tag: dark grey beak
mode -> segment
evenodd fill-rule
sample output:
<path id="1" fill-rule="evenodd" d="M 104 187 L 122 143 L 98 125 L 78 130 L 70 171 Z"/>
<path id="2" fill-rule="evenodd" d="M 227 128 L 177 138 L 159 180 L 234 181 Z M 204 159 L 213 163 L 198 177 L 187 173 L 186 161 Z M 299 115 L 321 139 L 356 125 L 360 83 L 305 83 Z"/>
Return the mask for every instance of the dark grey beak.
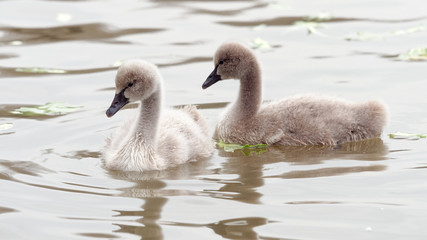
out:
<path id="1" fill-rule="evenodd" d="M 208 77 L 204 83 L 203 82 L 202 89 L 205 89 L 209 87 L 219 81 L 222 80 L 220 75 L 217 74 L 217 70 L 219 65 L 217 65 L 210 75 Z"/>
<path id="2" fill-rule="evenodd" d="M 124 106 L 128 103 L 129 103 L 129 99 L 124 96 L 124 91 L 125 93 L 126 88 L 117 94 L 115 94 L 115 96 L 110 107 L 109 108 L 106 112 L 107 117 L 111 117 L 116 113 Z"/>

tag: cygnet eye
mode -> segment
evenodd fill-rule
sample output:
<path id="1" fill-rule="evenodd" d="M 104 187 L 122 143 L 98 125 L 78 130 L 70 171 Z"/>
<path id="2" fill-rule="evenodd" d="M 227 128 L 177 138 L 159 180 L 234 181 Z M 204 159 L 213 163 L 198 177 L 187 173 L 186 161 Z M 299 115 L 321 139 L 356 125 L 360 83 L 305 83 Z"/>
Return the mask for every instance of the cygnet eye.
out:
<path id="1" fill-rule="evenodd" d="M 128 85 L 128 87 L 132 87 L 134 83 L 133 82 L 129 82 Z"/>
<path id="2" fill-rule="evenodd" d="M 220 66 L 221 65 L 225 62 L 221 60 L 222 61 L 219 61 Z"/>

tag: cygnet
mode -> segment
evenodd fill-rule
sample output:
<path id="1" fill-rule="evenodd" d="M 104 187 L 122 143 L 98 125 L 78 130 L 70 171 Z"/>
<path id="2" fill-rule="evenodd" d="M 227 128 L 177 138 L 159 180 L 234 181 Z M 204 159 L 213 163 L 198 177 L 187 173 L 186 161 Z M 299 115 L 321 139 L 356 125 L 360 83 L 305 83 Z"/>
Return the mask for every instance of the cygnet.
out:
<path id="1" fill-rule="evenodd" d="M 331 97 L 312 95 L 303 95 L 290 97 L 282 100 L 262 104 L 261 87 L 261 72 L 258 61 L 253 52 L 242 44 L 235 42 L 227 42 L 220 46 L 214 55 L 214 69 L 203 84 L 201 88 L 205 89 L 222 80 L 231 79 L 240 80 L 240 90 L 236 101 L 227 108 L 217 124 L 213 138 L 218 141 L 223 141 L 227 143 L 250 144 L 288 145 L 296 146 L 301 145 L 333 145 L 379 137 L 386 123 L 387 116 L 386 105 L 376 100 L 359 103 L 354 103 Z"/>
<path id="2" fill-rule="evenodd" d="M 130 171 L 162 170 L 175 165 L 208 157 L 213 153 L 213 145 L 208 132 L 208 124 L 194 106 L 187 106 L 180 109 L 172 109 L 162 110 L 162 78 L 156 66 L 148 62 L 140 60 L 132 60 L 126 62 L 118 69 L 115 81 L 116 93 L 111 105 L 106 112 L 107 117 L 111 117 L 127 104 L 131 102 L 139 102 L 140 106 L 133 117 L 129 118 L 116 132 L 106 139 L 106 144 L 103 150 L 103 158 L 105 165 L 108 169 Z"/>

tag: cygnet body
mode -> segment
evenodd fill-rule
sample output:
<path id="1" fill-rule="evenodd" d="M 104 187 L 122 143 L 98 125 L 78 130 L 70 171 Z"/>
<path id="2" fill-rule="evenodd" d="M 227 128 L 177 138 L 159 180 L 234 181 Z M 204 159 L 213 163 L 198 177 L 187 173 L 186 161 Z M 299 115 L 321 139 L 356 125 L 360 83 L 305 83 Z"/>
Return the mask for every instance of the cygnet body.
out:
<path id="1" fill-rule="evenodd" d="M 162 112 L 162 78 L 156 66 L 145 61 L 139 60 L 130 60 L 119 67 L 115 80 L 116 88 L 116 93 L 113 101 L 106 113 L 107 117 L 111 117 L 129 102 L 138 101 L 140 105 L 135 115 L 127 120 L 115 133 L 106 139 L 106 144 L 103 150 L 103 159 L 107 168 L 115 170 L 133 171 L 160 170 L 190 161 L 210 156 L 213 151 L 212 143 L 208 136 L 208 126 L 205 120 L 194 106 L 187 106 L 181 109 L 170 109 Z"/>
<path id="2" fill-rule="evenodd" d="M 283 145 L 332 145 L 378 137 L 381 135 L 383 128 L 386 123 L 387 113 L 385 105 L 378 101 L 370 101 L 359 103 L 353 103 L 331 97 L 312 95 L 302 95 L 262 104 L 261 87 L 261 71 L 257 60 L 253 52 L 238 42 L 228 42 L 220 46 L 216 52 L 214 59 L 214 69 L 202 86 L 204 90 L 219 81 L 229 79 L 240 79 L 240 91 L 237 99 L 222 115 L 216 127 L 213 138 L 218 141 L 223 141 L 227 143 Z"/>

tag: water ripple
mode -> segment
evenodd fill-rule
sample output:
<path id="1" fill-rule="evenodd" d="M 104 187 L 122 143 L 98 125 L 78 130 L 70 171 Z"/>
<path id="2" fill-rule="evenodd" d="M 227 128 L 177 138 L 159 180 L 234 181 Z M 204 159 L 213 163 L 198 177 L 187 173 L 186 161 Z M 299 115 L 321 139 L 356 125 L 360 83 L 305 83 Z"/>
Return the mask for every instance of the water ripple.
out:
<path id="1" fill-rule="evenodd" d="M 111 25 L 100 23 L 90 23 L 84 24 L 63 26 L 40 28 L 30 28 L 8 27 L 1 27 L 0 32 L 4 32 L 4 34 L 0 39 L 0 44 L 8 44 L 20 42 L 22 44 L 36 44 L 57 42 L 66 41 L 92 41 L 109 40 L 118 37 L 122 37 L 126 35 L 137 34 L 144 34 L 164 31 L 167 29 L 161 28 L 137 28 L 119 29 Z"/>
<path id="2" fill-rule="evenodd" d="M 184 227 L 207 227 L 213 230 L 217 234 L 223 238 L 228 239 L 260 239 L 254 228 L 275 222 L 262 217 L 245 217 L 241 218 L 225 219 L 214 223 L 204 224 L 183 223 L 179 222 L 162 222 L 162 224 L 166 225 Z"/>
<path id="3" fill-rule="evenodd" d="M 289 17 L 280 17 L 269 19 L 262 20 L 246 21 L 218 21 L 219 25 L 220 24 L 236 27 L 248 27 L 257 26 L 263 24 L 270 26 L 287 26 L 294 25 L 295 22 L 300 21 L 306 21 L 306 16 L 291 16 Z M 394 20 L 390 19 L 370 19 L 356 18 L 336 17 L 326 20 L 320 21 L 324 23 L 331 22 L 344 22 L 355 21 L 368 22 L 391 23 L 395 23 L 412 22 L 426 19 L 427 17 L 425 16 L 422 17 L 406 19 L 398 19 Z"/>
<path id="4" fill-rule="evenodd" d="M 27 76 L 36 77 L 40 77 L 48 75 L 75 75 L 95 73 L 103 72 L 108 71 L 114 71 L 119 67 L 114 65 L 114 66 L 101 67 L 97 68 L 77 69 L 72 70 L 66 69 L 53 68 L 35 67 L 4 67 L 0 66 L 0 76 L 3 77 L 29 77 Z M 213 59 L 210 57 L 184 57 L 178 61 L 163 63 L 157 63 L 156 65 L 160 67 L 169 67 L 182 65 L 201 62 L 209 62 Z"/>
<path id="5" fill-rule="evenodd" d="M 232 10 L 215 10 L 198 8 L 194 8 L 188 7 L 190 9 L 190 13 L 195 14 L 205 14 L 209 15 L 226 16 L 232 16 L 240 14 L 245 11 L 250 10 L 262 8 L 269 6 L 269 3 L 258 3 L 250 6 Z"/>
<path id="6" fill-rule="evenodd" d="M 11 208 L 3 207 L 0 206 L 0 214 L 8 213 L 12 212 L 16 212 L 17 210 Z"/>

